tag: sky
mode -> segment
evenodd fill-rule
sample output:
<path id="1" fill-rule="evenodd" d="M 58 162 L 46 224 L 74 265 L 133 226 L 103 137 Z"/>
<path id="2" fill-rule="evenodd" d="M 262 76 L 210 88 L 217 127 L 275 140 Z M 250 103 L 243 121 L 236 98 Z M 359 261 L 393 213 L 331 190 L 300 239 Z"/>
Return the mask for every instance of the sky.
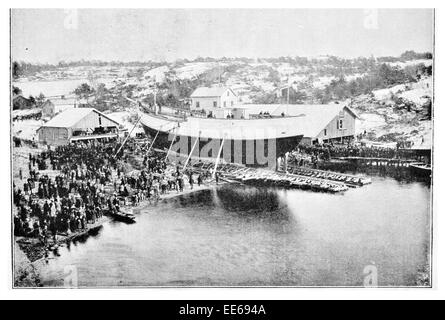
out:
<path id="1" fill-rule="evenodd" d="M 234 9 L 85 9 L 78 10 L 47 9 L 12 9 L 11 14 L 11 54 L 13 60 L 44 63 L 56 63 L 60 61 L 96 60 L 111 61 L 170 61 L 183 58 L 192 59 L 198 57 L 250 57 L 254 58 L 286 56 L 314 57 L 321 55 L 335 55 L 340 57 L 377 56 L 397 56 L 408 49 L 423 52 L 433 52 L 433 11 L 429 9 Z"/>

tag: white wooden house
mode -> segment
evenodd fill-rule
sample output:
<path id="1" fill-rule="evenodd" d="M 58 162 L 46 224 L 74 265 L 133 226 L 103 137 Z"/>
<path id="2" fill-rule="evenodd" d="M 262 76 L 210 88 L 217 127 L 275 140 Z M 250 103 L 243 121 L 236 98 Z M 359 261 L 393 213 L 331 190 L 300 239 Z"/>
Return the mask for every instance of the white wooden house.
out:
<path id="1" fill-rule="evenodd" d="M 233 91 L 233 90 L 227 87 L 215 86 L 217 87 L 201 87 L 196 89 L 191 95 L 191 101 L 190 109 L 193 111 L 200 111 L 204 110 L 206 113 L 215 109 L 224 108 L 232 108 L 237 105 L 238 101 L 238 97 Z"/>

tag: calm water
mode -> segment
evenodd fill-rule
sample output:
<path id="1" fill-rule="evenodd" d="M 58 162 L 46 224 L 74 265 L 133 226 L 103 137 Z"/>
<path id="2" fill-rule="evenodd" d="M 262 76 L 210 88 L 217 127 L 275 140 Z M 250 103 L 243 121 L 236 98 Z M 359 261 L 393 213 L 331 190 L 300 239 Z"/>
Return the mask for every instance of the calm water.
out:
<path id="1" fill-rule="evenodd" d="M 142 286 L 159 285 L 182 286 L 205 285 L 229 285 L 358 286 L 363 284 L 365 266 L 373 264 L 377 267 L 379 286 L 397 286 L 414 285 L 419 270 L 423 270 L 428 263 L 429 241 L 429 205 L 430 189 L 419 183 L 402 184 L 394 180 L 374 177 L 372 185 L 350 190 L 343 195 L 338 195 L 292 190 L 260 189 L 242 186 L 232 186 L 195 193 L 142 209 L 133 225 L 112 222 L 105 224 L 98 234 L 59 250 L 42 268 L 44 285 L 63 285 L 63 279 L 70 269 L 77 268 L 78 286 Z"/>

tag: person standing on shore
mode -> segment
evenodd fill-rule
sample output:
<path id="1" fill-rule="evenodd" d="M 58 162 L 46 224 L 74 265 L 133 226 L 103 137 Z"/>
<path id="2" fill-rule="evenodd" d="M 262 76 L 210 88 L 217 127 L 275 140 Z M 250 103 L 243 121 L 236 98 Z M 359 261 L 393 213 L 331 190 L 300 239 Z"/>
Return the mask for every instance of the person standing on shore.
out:
<path id="1" fill-rule="evenodd" d="M 193 174 L 194 173 L 190 172 L 189 177 L 189 183 L 192 190 L 193 190 L 193 186 L 194 182 L 193 178 Z"/>
<path id="2" fill-rule="evenodd" d="M 23 187 L 25 195 L 27 196 L 29 191 L 29 186 L 27 182 L 25 182 Z"/>
<path id="3" fill-rule="evenodd" d="M 184 184 L 184 180 L 182 174 L 178 177 L 179 191 L 182 192 L 183 192 Z"/>
<path id="4" fill-rule="evenodd" d="M 156 201 L 159 200 L 160 196 L 159 191 L 159 183 L 157 179 L 154 179 L 153 184 L 152 182 L 153 194 Z"/>

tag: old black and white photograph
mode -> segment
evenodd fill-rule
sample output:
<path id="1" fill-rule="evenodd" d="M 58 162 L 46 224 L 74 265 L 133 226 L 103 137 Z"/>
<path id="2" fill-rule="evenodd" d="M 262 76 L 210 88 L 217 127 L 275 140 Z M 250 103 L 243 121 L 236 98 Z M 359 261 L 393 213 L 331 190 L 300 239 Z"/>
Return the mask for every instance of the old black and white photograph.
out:
<path id="1" fill-rule="evenodd" d="M 10 9 L 10 80 L 11 200 L 11 215 L 12 288 L 75 288 L 230 287 L 431 288 L 433 284 L 433 145 L 435 98 L 435 9 L 210 8 L 158 9 L 21 9 Z"/>

